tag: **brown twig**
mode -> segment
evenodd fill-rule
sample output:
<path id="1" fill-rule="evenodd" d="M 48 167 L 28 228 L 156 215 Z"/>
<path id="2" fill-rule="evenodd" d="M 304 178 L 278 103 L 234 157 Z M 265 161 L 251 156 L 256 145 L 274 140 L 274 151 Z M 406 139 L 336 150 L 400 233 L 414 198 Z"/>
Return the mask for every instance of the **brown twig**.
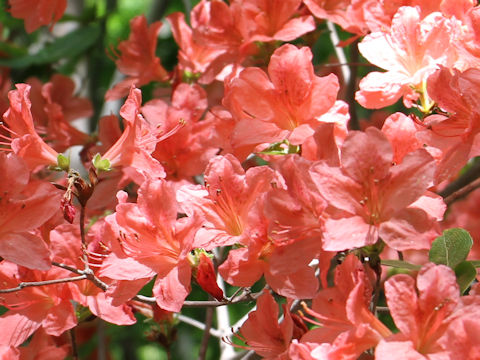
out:
<path id="1" fill-rule="evenodd" d="M 108 290 L 108 285 L 95 276 L 92 270 L 91 269 L 85 270 L 80 270 L 65 264 L 56 262 L 52 262 L 52 265 L 65 269 L 77 274 L 86 276 L 86 280 L 87 279 L 91 281 L 98 287 L 104 291 Z"/>
<path id="2" fill-rule="evenodd" d="M 349 105 L 350 121 L 350 128 L 353 130 L 359 130 L 360 128 L 359 122 L 356 109 L 356 104 L 355 95 L 357 83 L 357 79 L 358 67 L 350 65 L 350 76 L 349 80 L 347 84 L 346 93 L 346 101 Z M 358 43 L 358 39 L 350 44 L 349 48 L 350 56 L 349 63 L 354 64 L 358 63 L 359 57 Z"/>
<path id="3" fill-rule="evenodd" d="M 19 291 L 27 287 L 42 286 L 63 283 L 78 281 L 87 279 L 87 275 L 84 274 L 76 277 L 59 279 L 55 279 L 43 281 L 31 282 L 23 282 L 19 283 L 17 287 L 13 288 L 5 289 L 0 289 L 0 293 L 9 293 Z"/>
<path id="4" fill-rule="evenodd" d="M 480 161 L 476 161 L 465 173 L 460 176 L 454 181 L 447 186 L 446 188 L 439 192 L 439 195 L 443 197 L 444 199 L 449 197 L 451 195 L 463 188 L 477 179 L 480 178 Z"/>
<path id="5" fill-rule="evenodd" d="M 201 345 L 200 347 L 198 360 L 205 360 L 207 352 L 209 340 L 210 338 L 210 331 L 212 324 L 213 320 L 214 308 L 210 307 L 206 309 L 205 329 L 202 338 Z"/>
<path id="6" fill-rule="evenodd" d="M 75 328 L 73 328 L 69 330 L 69 331 L 72 347 L 72 356 L 74 360 L 78 360 L 79 358 L 78 354 L 78 350 L 76 341 Z"/>
<path id="7" fill-rule="evenodd" d="M 477 179 L 457 190 L 444 198 L 444 202 L 449 206 L 450 205 L 456 201 L 461 199 L 465 197 L 470 193 L 476 189 L 480 187 L 480 178 L 477 178 Z"/>
<path id="8" fill-rule="evenodd" d="M 202 308 L 216 307 L 235 304 L 240 303 L 252 301 L 256 300 L 264 292 L 259 292 L 257 293 L 248 293 L 244 295 L 238 297 L 234 300 L 230 301 L 227 300 L 223 301 L 219 301 L 215 300 L 211 301 L 185 301 L 182 307 L 193 308 Z M 148 304 L 152 305 L 157 303 L 155 297 L 149 297 L 141 295 L 137 295 L 132 299 Z"/>

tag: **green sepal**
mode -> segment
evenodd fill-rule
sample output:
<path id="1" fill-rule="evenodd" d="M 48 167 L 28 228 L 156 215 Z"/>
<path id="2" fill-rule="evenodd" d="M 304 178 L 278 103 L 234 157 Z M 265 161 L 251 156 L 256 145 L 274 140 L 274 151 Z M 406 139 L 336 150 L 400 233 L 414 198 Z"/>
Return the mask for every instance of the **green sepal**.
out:
<path id="1" fill-rule="evenodd" d="M 96 154 L 93 159 L 93 165 L 97 170 L 102 171 L 111 171 L 111 164 L 109 160 L 107 159 L 103 159 L 100 154 Z"/>
<path id="2" fill-rule="evenodd" d="M 285 140 L 271 144 L 269 147 L 259 153 L 259 154 L 272 155 L 279 155 L 296 154 L 300 153 L 301 149 L 302 148 L 298 145 L 294 145 L 290 144 L 288 140 L 285 139 Z"/>
<path id="3" fill-rule="evenodd" d="M 57 164 L 54 166 L 52 165 L 48 167 L 50 169 L 48 170 L 57 171 L 64 171 L 68 173 L 68 172 L 70 169 L 70 158 L 62 154 L 59 154 L 57 157 Z"/>

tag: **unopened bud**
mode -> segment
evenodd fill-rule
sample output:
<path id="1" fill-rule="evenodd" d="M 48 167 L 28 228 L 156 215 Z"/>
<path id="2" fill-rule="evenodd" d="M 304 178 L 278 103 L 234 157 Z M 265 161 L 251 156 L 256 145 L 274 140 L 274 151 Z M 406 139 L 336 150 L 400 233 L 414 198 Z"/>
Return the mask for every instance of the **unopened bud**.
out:
<path id="1" fill-rule="evenodd" d="M 63 214 L 65 220 L 72 224 L 74 220 L 76 212 L 76 208 L 75 207 L 70 200 L 63 198 L 61 201 L 61 207 Z"/>
<path id="2" fill-rule="evenodd" d="M 224 299 L 224 295 L 222 290 L 219 287 L 216 281 L 216 276 L 212 260 L 203 252 L 199 254 L 199 262 L 197 267 L 196 276 L 197 283 L 201 286 L 202 289 L 211 295 L 216 299 L 220 301 Z"/>

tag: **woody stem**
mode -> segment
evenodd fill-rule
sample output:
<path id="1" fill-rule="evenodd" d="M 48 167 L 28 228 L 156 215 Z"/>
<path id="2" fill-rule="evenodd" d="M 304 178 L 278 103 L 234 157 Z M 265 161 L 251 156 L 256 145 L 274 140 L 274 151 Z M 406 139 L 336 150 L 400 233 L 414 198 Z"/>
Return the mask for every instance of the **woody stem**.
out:
<path id="1" fill-rule="evenodd" d="M 213 319 L 214 309 L 212 308 L 207 308 L 206 310 L 205 327 L 200 348 L 198 359 L 200 360 L 204 360 L 206 357 L 208 347 L 208 343 L 210 338 L 210 330 L 212 325 Z"/>
<path id="2" fill-rule="evenodd" d="M 86 245 L 85 224 L 85 205 L 81 204 L 80 214 L 80 218 L 79 222 L 81 239 L 82 247 L 82 256 L 85 267 L 85 272 L 90 272 L 88 261 L 87 247 Z"/>

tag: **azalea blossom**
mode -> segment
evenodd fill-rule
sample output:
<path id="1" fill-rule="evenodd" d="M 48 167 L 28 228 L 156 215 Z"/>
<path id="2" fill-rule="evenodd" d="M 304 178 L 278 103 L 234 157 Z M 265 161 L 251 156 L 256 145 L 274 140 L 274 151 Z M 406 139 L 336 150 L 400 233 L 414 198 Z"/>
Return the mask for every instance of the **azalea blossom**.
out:
<path id="1" fill-rule="evenodd" d="M 430 263 L 421 268 L 416 280 L 411 277 L 403 274 L 394 276 L 385 283 L 385 292 L 389 308 L 396 325 L 400 332 L 382 340 L 376 348 L 375 355 L 377 359 L 419 359 L 436 358 L 455 359 L 463 353 L 466 359 L 473 359 L 479 355 L 480 343 L 477 334 L 473 332 L 469 321 L 480 313 L 480 303 L 477 295 L 461 297 L 454 273 L 451 269 L 443 265 L 437 265 Z"/>
<path id="2" fill-rule="evenodd" d="M 361 80 L 359 85 L 360 89 L 356 94 L 356 100 L 363 106 L 369 108 L 381 108 L 393 104 L 403 96 L 404 103 L 408 108 L 421 96 L 426 96 L 426 79 L 441 65 L 451 67 L 458 57 L 453 45 L 456 30 L 461 25 L 454 19 L 449 19 L 437 12 L 433 13 L 422 19 L 419 7 L 401 7 L 395 15 L 389 32 L 377 31 L 366 36 L 358 46 L 361 53 L 369 62 L 388 71 L 383 73 L 379 72 L 371 72 Z M 422 99 L 424 107 L 426 101 Z"/>
<path id="3" fill-rule="evenodd" d="M 101 170 L 109 170 L 112 168 L 121 168 L 128 177 L 140 184 L 148 177 L 157 177 L 161 178 L 165 177 L 165 173 L 160 163 L 151 156 L 155 146 L 158 141 L 156 133 L 150 124 L 145 121 L 140 111 L 142 99 L 140 90 L 132 87 L 125 103 L 120 110 L 120 114 L 125 121 L 125 128 L 120 137 L 102 156 L 98 155 L 93 159 L 94 165 Z M 102 161 L 109 161 L 105 166 Z"/>
<path id="4" fill-rule="evenodd" d="M 311 175 L 319 190 L 331 206 L 326 211 L 323 249 L 335 251 L 375 244 L 379 237 L 390 246 L 398 250 L 429 248 L 431 242 L 438 232 L 434 227 L 435 222 L 442 219 L 445 206 L 439 196 L 426 191 L 432 185 L 435 166 L 433 158 L 423 148 L 407 154 L 399 165 L 393 165 L 393 150 L 385 135 L 378 129 L 371 127 L 364 132 L 350 132 L 342 147 L 340 167 L 330 166 L 323 162 L 316 163 L 312 166 Z"/>
<path id="5" fill-rule="evenodd" d="M 30 86 L 26 84 L 16 84 L 17 90 L 10 91 L 8 95 L 10 103 L 10 106 L 3 116 L 4 121 L 8 128 L 2 124 L 2 126 L 11 137 L 1 136 L 5 140 L 0 144 L 9 146 L 13 151 L 25 161 L 32 170 L 42 166 L 50 165 L 54 166 L 57 165 L 57 161 L 59 154 L 43 140 L 37 132 L 35 128 L 31 111 L 31 102 L 29 98 L 30 90 Z"/>
<path id="6" fill-rule="evenodd" d="M 308 343 L 310 348 L 314 343 L 318 344 L 311 352 L 312 359 L 325 359 L 329 360 L 340 359 L 357 359 L 365 350 L 375 347 L 382 338 L 390 336 L 391 332 L 369 309 L 372 293 L 372 276 L 354 254 L 349 254 L 342 263 L 335 270 L 334 287 L 322 289 L 313 300 L 311 309 L 305 308 L 305 313 L 314 319 L 303 318 L 307 321 L 319 326 L 309 331 L 300 339 L 300 343 Z"/>
<path id="7" fill-rule="evenodd" d="M 130 203 L 122 202 L 117 205 L 115 213 L 107 218 L 111 238 L 110 243 L 112 254 L 103 262 L 100 275 L 116 280 L 140 280 L 131 282 L 128 288 L 124 289 L 130 296 L 124 295 L 127 299 L 133 297 L 153 276 L 157 275 L 153 292 L 159 306 L 163 309 L 171 311 L 180 311 L 185 297 L 190 293 L 191 268 L 188 255 L 193 248 L 194 235 L 198 229 L 200 218 L 196 217 L 185 217 L 177 220 L 177 213 L 178 207 L 172 187 L 163 180 L 157 179 L 147 179 L 139 189 L 137 203 Z"/>
<path id="8" fill-rule="evenodd" d="M 2 329 L 2 337 L 0 337 L 0 345 L 17 346 L 21 344 L 41 326 L 47 334 L 57 336 L 77 325 L 74 307 L 71 302 L 72 297 L 67 283 L 56 284 L 25 288 L 20 292 L 2 294 L 0 304 L 10 310 L 0 317 L 0 325 Z M 26 269 L 9 262 L 1 262 L 0 267 L 0 280 L 5 288 L 16 288 L 21 281 L 43 281 L 55 279 L 65 273 L 63 269 L 53 268 L 46 272 Z"/>
<path id="9" fill-rule="evenodd" d="M 49 220 L 60 209 L 60 192 L 50 184 L 37 180 L 30 180 L 30 173 L 25 163 L 19 158 L 13 154 L 0 153 L 0 171 L 2 177 L 0 181 L 0 217 L 0 256 L 19 265 L 32 269 L 48 270 L 51 266 L 49 248 L 37 231 L 39 227 Z"/>
<path id="10" fill-rule="evenodd" d="M 36 78 L 28 78 L 27 83 L 31 85 L 30 98 L 32 105 L 31 109 L 35 128 L 47 143 L 57 151 L 62 152 L 74 145 L 84 145 L 91 141 L 91 137 L 87 134 L 79 130 L 71 124 L 72 121 L 84 117 L 89 117 L 94 113 L 90 99 L 74 96 L 75 84 L 73 80 L 66 76 L 59 74 L 54 74 L 46 84 L 42 84 L 40 80 Z"/>
<path id="11" fill-rule="evenodd" d="M 239 330 L 237 337 L 244 341 L 248 348 L 252 349 L 258 354 L 267 359 L 289 360 L 288 351 L 291 339 L 299 339 L 307 329 L 306 327 L 297 316 L 290 313 L 289 308 L 291 301 L 287 301 L 283 306 L 284 315 L 283 320 L 279 321 L 279 313 L 278 306 L 273 297 L 269 292 L 265 291 L 257 300 L 257 309 L 249 313 L 248 318 Z"/>
<path id="12" fill-rule="evenodd" d="M 477 91 L 480 87 L 480 71 L 476 69 L 469 69 L 463 72 L 442 68 L 428 78 L 428 94 L 435 101 L 442 111 L 440 114 L 434 114 L 425 118 L 423 122 L 424 128 L 418 136 L 423 142 L 437 149 L 441 154 L 437 156 L 439 164 L 436 174 L 438 182 L 456 174 L 467 162 L 470 158 L 480 155 L 478 135 L 480 131 L 480 104 L 476 95 Z"/>
<path id="13" fill-rule="evenodd" d="M 25 23 L 25 28 L 28 33 L 32 32 L 44 25 L 50 25 L 51 28 L 63 15 L 67 6 L 67 0 L 9 0 L 10 10 L 13 17 L 23 19 Z"/>
<path id="14" fill-rule="evenodd" d="M 290 44 L 286 44 L 276 50 L 271 57 L 268 69 L 268 75 L 261 69 L 252 67 L 244 69 L 238 76 L 226 81 L 223 103 L 232 114 L 236 122 L 232 137 L 232 147 L 241 147 L 250 146 L 251 151 L 259 144 L 276 142 L 287 139 L 293 144 L 302 144 L 307 137 L 312 135 L 316 126 L 321 122 L 317 119 L 329 111 L 334 105 L 339 86 L 337 77 L 333 74 L 323 77 L 319 77 L 314 74 L 311 50 L 305 47 L 300 49 Z"/>
<path id="15" fill-rule="evenodd" d="M 195 246 L 207 249 L 211 249 L 217 246 L 225 246 L 237 243 L 246 244 L 252 232 L 259 231 L 255 227 L 257 223 L 254 218 L 254 211 L 257 202 L 262 201 L 266 192 L 274 181 L 274 172 L 268 167 L 257 167 L 244 171 L 240 163 L 234 156 L 228 154 L 224 156 L 218 156 L 211 159 L 205 171 L 205 186 L 185 186 L 179 189 L 177 197 L 186 214 L 201 214 L 203 219 L 203 225 L 196 235 L 195 240 Z"/>
<path id="16" fill-rule="evenodd" d="M 161 27 L 162 23 L 158 21 L 148 26 L 146 17 L 144 15 L 133 18 L 130 22 L 131 33 L 128 40 L 122 41 L 118 46 L 119 55 L 116 63 L 118 70 L 128 77 L 116 85 L 112 89 L 108 90 L 105 96 L 106 100 L 113 100 L 121 98 L 128 94 L 128 92 L 132 85 L 139 87 L 147 84 L 153 81 L 166 81 L 168 78 L 168 74 L 161 64 L 160 60 L 156 55 L 157 37 Z"/>

